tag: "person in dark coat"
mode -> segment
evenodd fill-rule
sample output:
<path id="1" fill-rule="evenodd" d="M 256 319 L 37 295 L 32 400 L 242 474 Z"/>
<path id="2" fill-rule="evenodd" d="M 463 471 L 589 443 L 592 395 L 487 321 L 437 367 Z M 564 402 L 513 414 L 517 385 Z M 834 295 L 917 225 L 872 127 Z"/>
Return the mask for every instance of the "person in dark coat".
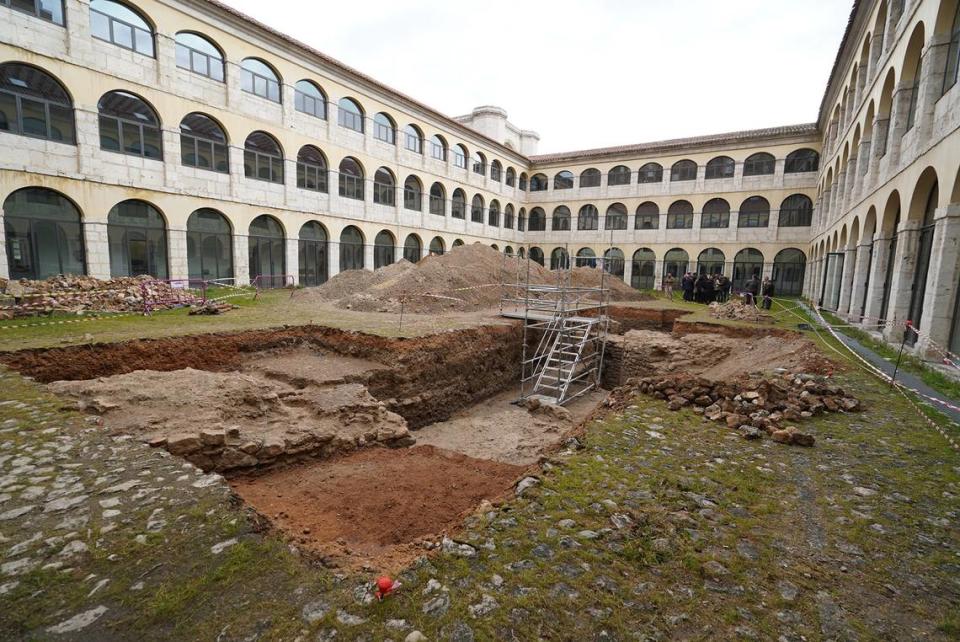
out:
<path id="1" fill-rule="evenodd" d="M 726 302 L 729 298 L 731 283 L 729 278 L 722 274 L 717 277 L 716 287 L 717 291 L 717 300 L 720 302 Z"/>
<path id="2" fill-rule="evenodd" d="M 686 272 L 682 280 L 681 285 L 683 292 L 683 297 L 684 301 L 693 301 L 694 295 L 694 277 L 690 272 Z"/>
<path id="3" fill-rule="evenodd" d="M 746 283 L 744 287 L 744 300 L 747 305 L 756 305 L 756 299 L 759 293 L 759 288 L 760 284 L 756 276 L 757 275 L 752 275 Z"/>
<path id="4" fill-rule="evenodd" d="M 763 309 L 770 310 L 772 306 L 772 302 L 774 295 L 774 285 L 769 277 L 765 277 L 761 286 L 762 304 Z"/>
<path id="5" fill-rule="evenodd" d="M 701 287 L 702 301 L 703 303 L 708 304 L 712 303 L 715 299 L 715 283 L 713 278 L 709 275 L 705 275 L 703 283 Z"/>

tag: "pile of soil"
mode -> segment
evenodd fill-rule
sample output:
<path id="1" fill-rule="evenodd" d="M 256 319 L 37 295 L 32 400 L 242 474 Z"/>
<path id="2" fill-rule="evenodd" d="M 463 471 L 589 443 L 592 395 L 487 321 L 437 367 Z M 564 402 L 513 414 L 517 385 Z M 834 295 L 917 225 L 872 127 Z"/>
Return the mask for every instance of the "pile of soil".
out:
<path id="1" fill-rule="evenodd" d="M 484 500 L 495 501 L 509 494 L 524 469 L 518 466 L 478 459 L 428 446 L 400 450 L 370 448 L 327 461 L 292 467 L 265 476 L 233 479 L 230 485 L 251 506 L 297 540 L 301 546 L 321 556 L 330 565 L 376 564 L 378 570 L 392 570 L 424 552 L 417 544 L 458 526 L 463 516 L 474 509 Z"/>
<path id="2" fill-rule="evenodd" d="M 458 247 L 443 255 L 426 257 L 416 264 L 403 260 L 372 272 L 365 270 L 352 270 L 339 273 L 327 282 L 298 298 L 300 304 L 309 304 L 317 299 L 337 302 L 338 307 L 367 312 L 399 312 L 402 304 L 405 311 L 417 313 L 431 313 L 447 311 L 471 311 L 496 307 L 505 293 L 515 295 L 511 288 L 502 287 L 526 281 L 528 267 L 530 282 L 535 283 L 556 283 L 557 274 L 534 262 L 508 257 L 489 247 L 478 243 Z M 646 300 L 651 298 L 631 288 L 618 278 L 607 275 L 603 279 L 598 269 L 582 267 L 571 270 L 571 284 L 580 287 L 599 287 L 602 281 L 609 289 L 613 300 Z"/>
<path id="3" fill-rule="evenodd" d="M 6 295 L 0 314 L 0 318 L 14 316 L 32 316 L 55 313 L 112 312 L 143 312 L 145 299 L 150 300 L 152 309 L 164 309 L 197 303 L 198 299 L 191 291 L 174 288 L 147 275 L 135 277 L 121 277 L 106 279 L 80 275 L 62 275 L 42 280 L 14 280 L 0 279 L 0 292 Z"/>
<path id="4" fill-rule="evenodd" d="M 710 304 L 710 315 L 715 318 L 720 319 L 737 320 L 768 323 L 772 323 L 775 319 L 768 313 L 755 306 L 744 304 L 742 301 L 734 299 L 724 303 L 715 302 Z"/>

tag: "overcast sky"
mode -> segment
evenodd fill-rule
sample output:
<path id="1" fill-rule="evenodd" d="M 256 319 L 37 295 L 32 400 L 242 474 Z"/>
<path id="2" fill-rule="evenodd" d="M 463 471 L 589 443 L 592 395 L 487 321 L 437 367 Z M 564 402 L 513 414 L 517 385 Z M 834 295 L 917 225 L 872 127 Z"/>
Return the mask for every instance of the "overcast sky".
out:
<path id="1" fill-rule="evenodd" d="M 504 107 L 514 125 L 540 133 L 540 153 L 607 146 L 814 121 L 851 7 L 851 0 L 632 0 L 486 0 L 468 3 L 451 0 L 372 0 L 339 2 L 292 0 L 225 0 L 228 4 L 451 116 L 467 113 L 476 105 L 492 104 Z"/>

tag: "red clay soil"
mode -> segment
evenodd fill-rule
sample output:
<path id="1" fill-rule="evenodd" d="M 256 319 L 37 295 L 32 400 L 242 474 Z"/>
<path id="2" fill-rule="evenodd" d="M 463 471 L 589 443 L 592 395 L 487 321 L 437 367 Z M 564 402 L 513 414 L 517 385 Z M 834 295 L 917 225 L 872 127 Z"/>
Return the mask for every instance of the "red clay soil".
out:
<path id="1" fill-rule="evenodd" d="M 263 476 L 231 479 L 231 486 L 247 503 L 307 550 L 341 566 L 372 566 L 379 570 L 394 570 L 425 551 L 417 545 L 420 540 L 435 540 L 443 533 L 455 529 L 465 515 L 474 510 L 485 499 L 493 501 L 508 495 L 524 467 L 471 458 L 461 454 L 428 446 L 399 450 L 370 448 L 329 460 L 289 468 Z"/>

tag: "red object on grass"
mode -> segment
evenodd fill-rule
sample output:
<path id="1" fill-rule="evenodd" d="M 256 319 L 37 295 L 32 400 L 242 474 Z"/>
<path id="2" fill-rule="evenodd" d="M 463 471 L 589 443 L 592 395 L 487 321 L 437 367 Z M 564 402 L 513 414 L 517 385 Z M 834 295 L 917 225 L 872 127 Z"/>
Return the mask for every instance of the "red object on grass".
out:
<path id="1" fill-rule="evenodd" d="M 375 594 L 378 600 L 381 600 L 392 592 L 396 588 L 397 584 L 388 576 L 381 576 L 376 581 L 377 590 L 376 590 Z"/>

